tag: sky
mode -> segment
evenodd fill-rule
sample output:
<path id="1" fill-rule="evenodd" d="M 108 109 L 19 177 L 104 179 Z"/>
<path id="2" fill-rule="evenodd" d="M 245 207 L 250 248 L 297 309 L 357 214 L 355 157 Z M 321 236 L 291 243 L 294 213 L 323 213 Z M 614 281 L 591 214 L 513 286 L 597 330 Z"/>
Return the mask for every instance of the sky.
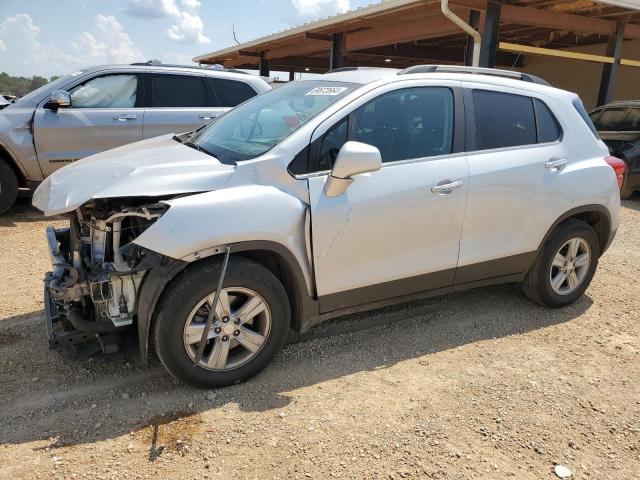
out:
<path id="1" fill-rule="evenodd" d="M 49 76 L 65 74 L 86 66 L 113 63 L 127 63 L 157 59 L 165 63 L 189 64 L 194 56 L 234 45 L 233 28 L 239 41 L 244 42 L 310 21 L 374 3 L 380 0 L 0 0 L 0 70 L 15 76 Z"/>

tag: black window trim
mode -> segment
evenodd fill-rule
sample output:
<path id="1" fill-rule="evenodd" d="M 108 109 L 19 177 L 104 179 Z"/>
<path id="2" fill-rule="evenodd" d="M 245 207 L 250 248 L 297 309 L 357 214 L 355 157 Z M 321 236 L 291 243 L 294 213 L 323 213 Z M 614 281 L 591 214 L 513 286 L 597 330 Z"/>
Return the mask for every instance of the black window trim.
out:
<path id="1" fill-rule="evenodd" d="M 387 90 L 372 98 L 368 101 L 351 110 L 347 115 L 343 115 L 329 126 L 322 135 L 313 141 L 294 157 L 287 167 L 288 172 L 297 179 L 304 179 L 313 176 L 327 175 L 331 170 L 318 170 L 319 154 L 322 143 L 327 134 L 348 117 L 347 134 L 348 139 L 352 126 L 352 114 L 358 109 L 379 97 L 388 93 L 417 88 L 447 88 L 453 92 L 453 111 L 454 115 L 452 149 L 451 153 L 434 156 L 383 162 L 382 167 L 392 166 L 413 163 L 431 161 L 448 157 L 456 157 L 465 153 L 465 111 L 462 86 L 429 84 L 427 85 L 405 85 L 396 89 Z M 307 154 L 307 167 L 304 173 L 294 173 L 291 167 L 298 157 Z M 314 131 L 311 136 L 312 139 L 316 130 L 322 126 L 322 123 Z"/>
<path id="2" fill-rule="evenodd" d="M 204 109 L 209 108 L 218 108 L 218 102 L 210 82 L 206 80 L 206 76 L 201 74 L 170 71 L 149 71 L 145 74 L 147 78 L 145 82 L 146 87 L 145 108 L 177 109 L 194 108 L 200 108 Z M 181 76 L 196 77 L 200 79 L 202 84 L 204 87 L 207 100 L 207 104 L 200 107 L 153 107 L 153 75 L 168 75 Z"/>
<path id="3" fill-rule="evenodd" d="M 466 134 L 465 152 L 470 155 L 486 153 L 507 151 L 544 146 L 561 143 L 564 135 L 564 131 L 561 124 L 553 111 L 543 99 L 529 94 L 522 93 L 522 94 L 488 88 L 479 88 L 475 87 L 463 87 L 463 92 L 466 123 Z M 532 103 L 536 130 L 536 143 L 493 148 L 491 149 L 478 149 L 476 142 L 476 123 L 475 110 L 473 98 L 473 90 L 480 90 L 498 93 L 528 97 Z M 539 134 L 537 113 L 534 98 L 544 103 L 556 122 L 560 134 L 556 140 L 549 142 L 539 143 L 538 138 Z"/>

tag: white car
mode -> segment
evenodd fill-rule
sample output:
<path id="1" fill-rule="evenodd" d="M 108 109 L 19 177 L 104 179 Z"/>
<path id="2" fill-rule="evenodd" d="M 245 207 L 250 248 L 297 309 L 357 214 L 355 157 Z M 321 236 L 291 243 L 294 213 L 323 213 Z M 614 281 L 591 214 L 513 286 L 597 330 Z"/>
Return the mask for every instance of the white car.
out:
<path id="1" fill-rule="evenodd" d="M 346 68 L 316 78 L 292 82 L 248 101 L 192 134 L 162 136 L 92 156 L 55 172 L 37 189 L 32 203 L 49 215 L 68 215 L 71 228 L 46 231 L 55 268 L 46 278 L 45 303 L 50 346 L 74 355 L 116 351 L 121 338 L 136 335 L 145 360 L 151 345 L 169 372 L 187 383 L 207 388 L 239 382 L 263 370 L 280 350 L 291 327 L 302 332 L 321 320 L 349 311 L 490 284 L 521 281 L 526 296 L 552 309 L 570 304 L 583 294 L 617 229 L 620 205 L 615 173 L 605 160 L 608 153 L 576 94 L 553 88 L 538 78 L 514 72 L 423 65 L 403 70 Z"/>

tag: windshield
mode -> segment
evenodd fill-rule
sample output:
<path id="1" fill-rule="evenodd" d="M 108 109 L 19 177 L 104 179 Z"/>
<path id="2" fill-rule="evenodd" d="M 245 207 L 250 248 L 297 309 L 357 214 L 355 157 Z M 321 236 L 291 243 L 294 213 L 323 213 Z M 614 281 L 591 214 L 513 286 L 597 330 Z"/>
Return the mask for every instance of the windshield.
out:
<path id="1" fill-rule="evenodd" d="M 321 80 L 304 80 L 290 83 L 253 98 L 225 114 L 202 130 L 196 132 L 190 143 L 217 158 L 220 162 L 228 164 L 257 157 L 265 153 L 285 138 L 339 99 L 360 86 L 356 84 Z"/>

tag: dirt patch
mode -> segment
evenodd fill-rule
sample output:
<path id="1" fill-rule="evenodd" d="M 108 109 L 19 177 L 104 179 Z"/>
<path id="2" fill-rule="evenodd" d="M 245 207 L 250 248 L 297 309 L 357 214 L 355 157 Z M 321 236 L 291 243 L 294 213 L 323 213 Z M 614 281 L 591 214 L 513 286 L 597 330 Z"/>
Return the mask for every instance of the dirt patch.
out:
<path id="1" fill-rule="evenodd" d="M 265 372 L 246 383 L 210 392 L 195 390 L 173 381 L 155 360 L 147 369 L 127 360 L 72 362 L 47 349 L 42 323 L 42 277 L 49 266 L 43 234 L 47 222 L 25 204 L 0 221 L 0 395 L 0 478 L 173 479 L 212 478 L 243 478 L 462 479 L 481 478 L 554 479 L 556 464 L 569 468 L 574 479 L 637 480 L 640 469 L 640 249 L 640 197 L 623 203 L 621 227 L 611 249 L 603 256 L 591 288 L 572 307 L 550 311 L 525 300 L 517 286 L 490 287 L 348 318 L 322 325 L 288 345 Z"/>
<path id="2" fill-rule="evenodd" d="M 8 333 L 0 332 L 0 347 L 16 344 L 19 341 L 20 337 L 16 335 Z"/>
<path id="3" fill-rule="evenodd" d="M 191 440 L 196 435 L 202 431 L 204 422 L 197 413 L 181 412 L 174 412 L 152 417 L 134 436 L 136 438 L 145 442 L 150 445 L 149 452 L 150 459 L 154 460 L 164 453 L 170 451 L 186 454 L 190 449 Z"/>

